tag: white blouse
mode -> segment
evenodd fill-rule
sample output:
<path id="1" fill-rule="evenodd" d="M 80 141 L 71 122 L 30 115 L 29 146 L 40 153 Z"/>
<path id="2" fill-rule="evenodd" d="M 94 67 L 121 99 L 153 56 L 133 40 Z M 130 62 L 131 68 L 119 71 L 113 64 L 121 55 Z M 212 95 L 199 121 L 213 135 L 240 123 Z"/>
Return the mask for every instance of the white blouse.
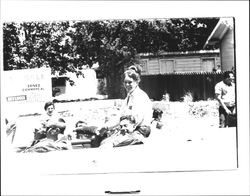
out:
<path id="1" fill-rule="evenodd" d="M 134 116 L 136 121 L 136 125 L 143 126 L 143 125 L 150 126 L 152 117 L 152 111 L 153 113 L 152 107 L 152 103 L 147 94 L 137 86 L 135 90 L 134 88 L 134 91 L 128 94 L 126 98 L 124 100 L 121 110 L 121 115 L 132 115 Z"/>
<path id="2" fill-rule="evenodd" d="M 235 86 L 233 82 L 231 86 L 226 85 L 222 80 L 221 82 L 217 83 L 215 87 L 215 94 L 219 95 L 219 96 L 222 100 L 226 106 L 231 107 L 231 106 L 235 106 Z"/>

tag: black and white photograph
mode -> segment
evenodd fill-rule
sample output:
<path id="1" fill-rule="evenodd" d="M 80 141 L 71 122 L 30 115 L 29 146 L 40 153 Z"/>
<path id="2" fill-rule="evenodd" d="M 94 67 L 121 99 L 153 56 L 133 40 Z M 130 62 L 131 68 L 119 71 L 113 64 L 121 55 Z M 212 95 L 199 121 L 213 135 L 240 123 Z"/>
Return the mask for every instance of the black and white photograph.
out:
<path id="1" fill-rule="evenodd" d="M 24 1 L 22 3 L 2 1 L 6 9 L 1 18 L 1 65 L 1 154 L 2 185 L 3 195 L 131 195 L 174 194 L 183 195 L 244 194 L 249 193 L 249 176 L 243 175 L 241 185 L 236 185 L 235 181 L 249 164 L 249 136 L 248 115 L 245 100 L 249 102 L 247 80 L 249 57 L 245 57 L 247 48 L 241 49 L 249 38 L 249 32 L 243 35 L 240 27 L 249 25 L 246 12 L 229 14 L 229 10 L 234 9 L 235 1 L 230 1 L 224 15 L 218 11 L 229 2 L 212 3 L 184 1 L 187 8 L 185 13 L 180 13 L 178 2 L 159 2 L 153 5 L 148 2 L 115 2 L 51 1 Z M 196 3 L 204 13 L 187 9 Z M 178 14 L 174 10 L 160 13 L 165 7 L 178 9 Z M 242 2 L 238 6 L 243 9 L 249 2 Z M 22 16 L 15 15 L 14 10 Z"/>

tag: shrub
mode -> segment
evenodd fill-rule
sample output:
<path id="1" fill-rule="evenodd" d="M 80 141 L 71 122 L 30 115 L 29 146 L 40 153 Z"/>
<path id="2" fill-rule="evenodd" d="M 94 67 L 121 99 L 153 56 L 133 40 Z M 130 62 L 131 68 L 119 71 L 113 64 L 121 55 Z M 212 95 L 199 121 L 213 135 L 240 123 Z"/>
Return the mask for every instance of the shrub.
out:
<path id="1" fill-rule="evenodd" d="M 188 93 L 187 91 L 183 97 L 182 96 L 182 101 L 185 102 L 192 102 L 193 100 L 193 96 L 192 92 L 188 91 Z"/>

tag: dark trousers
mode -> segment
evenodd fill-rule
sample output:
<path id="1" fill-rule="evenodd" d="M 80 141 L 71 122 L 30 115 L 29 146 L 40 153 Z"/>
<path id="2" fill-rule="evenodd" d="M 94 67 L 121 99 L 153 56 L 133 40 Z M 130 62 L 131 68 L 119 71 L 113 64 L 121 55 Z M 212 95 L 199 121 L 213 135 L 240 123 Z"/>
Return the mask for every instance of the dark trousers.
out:
<path id="1" fill-rule="evenodd" d="M 92 140 L 91 146 L 94 147 L 99 147 L 101 142 L 108 137 L 105 131 L 104 134 L 97 135 L 96 134 L 95 139 Z M 151 131 L 151 130 L 150 126 L 137 126 L 135 130 L 136 131 L 137 131 L 145 137 L 145 138 L 149 136 Z M 140 144 L 143 142 L 137 142 L 139 143 L 134 143 L 136 144 Z"/>
<path id="2" fill-rule="evenodd" d="M 140 132 L 145 138 L 149 136 L 151 131 L 151 127 L 149 126 L 137 126 L 135 130 L 136 131 Z"/>
<path id="3" fill-rule="evenodd" d="M 236 114 L 227 114 L 225 110 L 221 105 L 219 108 L 219 126 L 220 128 L 229 127 L 235 127 L 237 123 L 236 120 Z M 227 107 L 232 113 L 235 107 L 234 106 L 232 107 Z"/>

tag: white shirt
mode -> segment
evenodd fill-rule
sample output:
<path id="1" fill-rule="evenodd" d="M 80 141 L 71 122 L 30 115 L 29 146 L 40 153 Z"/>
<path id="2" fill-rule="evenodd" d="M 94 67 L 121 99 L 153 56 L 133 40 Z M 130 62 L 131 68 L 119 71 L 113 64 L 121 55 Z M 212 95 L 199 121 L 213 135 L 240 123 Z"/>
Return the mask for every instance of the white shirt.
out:
<path id="1" fill-rule="evenodd" d="M 215 85 L 215 94 L 219 95 L 219 96 L 223 102 L 226 106 L 231 107 L 235 105 L 235 84 L 233 83 L 232 82 L 231 86 L 226 85 L 223 81 L 220 82 Z"/>
<path id="2" fill-rule="evenodd" d="M 125 99 L 123 105 L 121 109 L 121 115 L 130 115 L 134 116 L 136 121 L 136 125 L 143 126 L 143 125 L 150 126 L 152 117 L 152 103 L 147 94 L 137 86 L 132 93 L 129 93 Z"/>

